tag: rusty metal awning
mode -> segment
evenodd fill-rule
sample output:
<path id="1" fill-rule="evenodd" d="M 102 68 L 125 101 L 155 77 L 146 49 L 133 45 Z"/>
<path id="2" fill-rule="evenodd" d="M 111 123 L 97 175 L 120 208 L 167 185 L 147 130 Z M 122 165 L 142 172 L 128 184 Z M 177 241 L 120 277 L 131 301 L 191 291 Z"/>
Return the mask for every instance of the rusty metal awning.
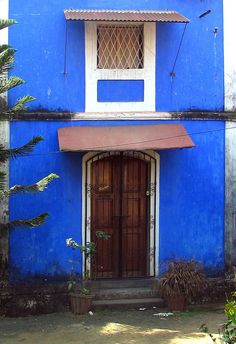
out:
<path id="1" fill-rule="evenodd" d="M 65 9 L 64 12 L 66 20 L 94 21 L 108 21 L 131 22 L 156 22 L 188 23 L 190 20 L 181 14 L 175 11 L 138 11 L 116 10 L 92 10 L 70 9 Z"/>
<path id="2" fill-rule="evenodd" d="M 61 151 L 109 151 L 140 150 L 145 150 L 152 149 L 157 150 L 181 148 L 191 148 L 195 146 L 193 142 L 183 126 L 179 124 L 160 124 L 162 125 L 116 126 L 108 126 L 94 127 L 88 126 L 78 127 L 67 127 L 58 129 L 59 146 Z"/>

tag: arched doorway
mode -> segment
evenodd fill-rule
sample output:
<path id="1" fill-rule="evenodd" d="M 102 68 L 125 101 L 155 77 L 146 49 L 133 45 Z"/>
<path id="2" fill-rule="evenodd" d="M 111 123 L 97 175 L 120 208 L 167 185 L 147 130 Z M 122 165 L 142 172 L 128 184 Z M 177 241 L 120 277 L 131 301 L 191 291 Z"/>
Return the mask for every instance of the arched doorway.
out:
<path id="1" fill-rule="evenodd" d="M 85 159 L 84 172 L 85 190 L 84 194 L 85 206 L 85 223 L 84 242 L 93 241 L 96 245 L 96 256 L 95 263 L 91 267 L 91 262 L 85 262 L 85 270 L 91 271 L 91 276 L 98 278 L 124 278 L 147 277 L 155 275 L 155 263 L 157 255 L 156 248 L 157 241 L 156 231 L 158 218 L 157 213 L 158 204 L 156 191 L 159 180 L 159 159 L 151 154 L 144 152 L 111 152 L 92 154 L 87 154 L 87 159 Z M 109 240 L 101 240 L 95 235 L 99 231 L 105 231 L 109 236 Z"/>

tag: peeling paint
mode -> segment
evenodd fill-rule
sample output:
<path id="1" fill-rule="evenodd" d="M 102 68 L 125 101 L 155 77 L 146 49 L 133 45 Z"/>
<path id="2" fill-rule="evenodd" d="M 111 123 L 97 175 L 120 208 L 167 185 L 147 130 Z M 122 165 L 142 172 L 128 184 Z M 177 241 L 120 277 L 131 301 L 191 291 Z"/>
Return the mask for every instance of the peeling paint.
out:
<path id="1" fill-rule="evenodd" d="M 0 287 L 2 282 L 4 286 L 7 277 L 8 259 L 8 231 L 1 231 L 0 234 Z M 0 142 L 5 148 L 9 148 L 9 121 L 0 121 Z M 5 223 L 8 221 L 8 210 L 9 205 L 8 202 L 8 198 L 0 199 L 0 222 Z M 8 19 L 9 4 L 8 0 L 0 0 L 1 18 Z M 9 173 L 9 163 L 8 161 L 5 163 L 0 163 L 0 171 L 6 174 L 6 180 L 5 189 L 9 188 L 8 187 Z M 0 42 L 3 43 L 8 44 L 8 28 L 4 28 L 6 29 L 0 30 Z M 3 96 L 3 99 L 6 103 L 8 96 L 6 92 Z"/>
<path id="2" fill-rule="evenodd" d="M 225 90 L 225 111 L 234 111 L 236 108 L 236 50 L 235 37 L 236 25 L 235 21 L 236 3 L 235 1 L 223 0 L 224 12 L 224 70 L 225 76 L 224 74 Z"/>
<path id="3" fill-rule="evenodd" d="M 5 230 L 0 232 L 0 287 L 3 281 L 3 285 L 7 277 L 8 257 L 8 232 Z M 0 121 L 0 141 L 3 146 L 7 148 L 9 148 L 9 122 L 5 121 Z M 0 222 L 5 223 L 9 222 L 8 221 L 8 213 L 9 207 L 8 198 L 2 198 L 4 199 L 0 199 Z M 0 164 L 0 171 L 6 174 L 6 180 L 5 189 L 9 188 L 8 187 L 9 173 L 9 163 L 8 161 Z"/>
<path id="4" fill-rule="evenodd" d="M 236 148 L 236 122 L 226 122 L 225 148 L 225 211 L 225 255 L 226 265 L 229 267 L 236 264 L 236 249 L 235 251 L 236 243 Z"/>

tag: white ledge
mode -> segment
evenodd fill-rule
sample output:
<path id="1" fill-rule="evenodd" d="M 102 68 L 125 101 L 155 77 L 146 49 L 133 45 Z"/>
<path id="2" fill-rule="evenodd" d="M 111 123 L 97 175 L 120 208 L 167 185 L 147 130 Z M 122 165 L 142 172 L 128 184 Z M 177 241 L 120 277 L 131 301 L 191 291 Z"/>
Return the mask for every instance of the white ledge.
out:
<path id="1" fill-rule="evenodd" d="M 86 120 L 153 120 L 170 119 L 174 116 L 171 113 L 167 112 L 84 112 L 80 113 L 74 113 L 73 116 L 73 120 L 79 120 L 77 119 Z"/>

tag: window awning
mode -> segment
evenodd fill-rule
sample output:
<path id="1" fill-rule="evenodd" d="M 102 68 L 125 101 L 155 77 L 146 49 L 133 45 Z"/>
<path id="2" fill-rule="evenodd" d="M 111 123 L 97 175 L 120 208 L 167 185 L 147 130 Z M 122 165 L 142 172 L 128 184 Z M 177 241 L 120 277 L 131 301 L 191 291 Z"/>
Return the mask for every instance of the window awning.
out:
<path id="1" fill-rule="evenodd" d="M 181 14 L 175 11 L 138 11 L 116 10 L 92 10 L 70 9 L 65 9 L 64 12 L 66 20 L 94 21 L 108 21 L 131 22 L 161 22 L 184 23 L 188 23 L 190 20 Z"/>
<path id="2" fill-rule="evenodd" d="M 67 127 L 58 129 L 59 146 L 61 151 L 113 151 L 136 150 L 145 150 L 152 149 L 157 150 L 183 148 L 191 148 L 195 146 L 193 142 L 183 126 L 179 124 L 160 124 L 162 125 L 116 126 L 104 126 L 94 127 L 88 126 L 78 127 Z"/>

